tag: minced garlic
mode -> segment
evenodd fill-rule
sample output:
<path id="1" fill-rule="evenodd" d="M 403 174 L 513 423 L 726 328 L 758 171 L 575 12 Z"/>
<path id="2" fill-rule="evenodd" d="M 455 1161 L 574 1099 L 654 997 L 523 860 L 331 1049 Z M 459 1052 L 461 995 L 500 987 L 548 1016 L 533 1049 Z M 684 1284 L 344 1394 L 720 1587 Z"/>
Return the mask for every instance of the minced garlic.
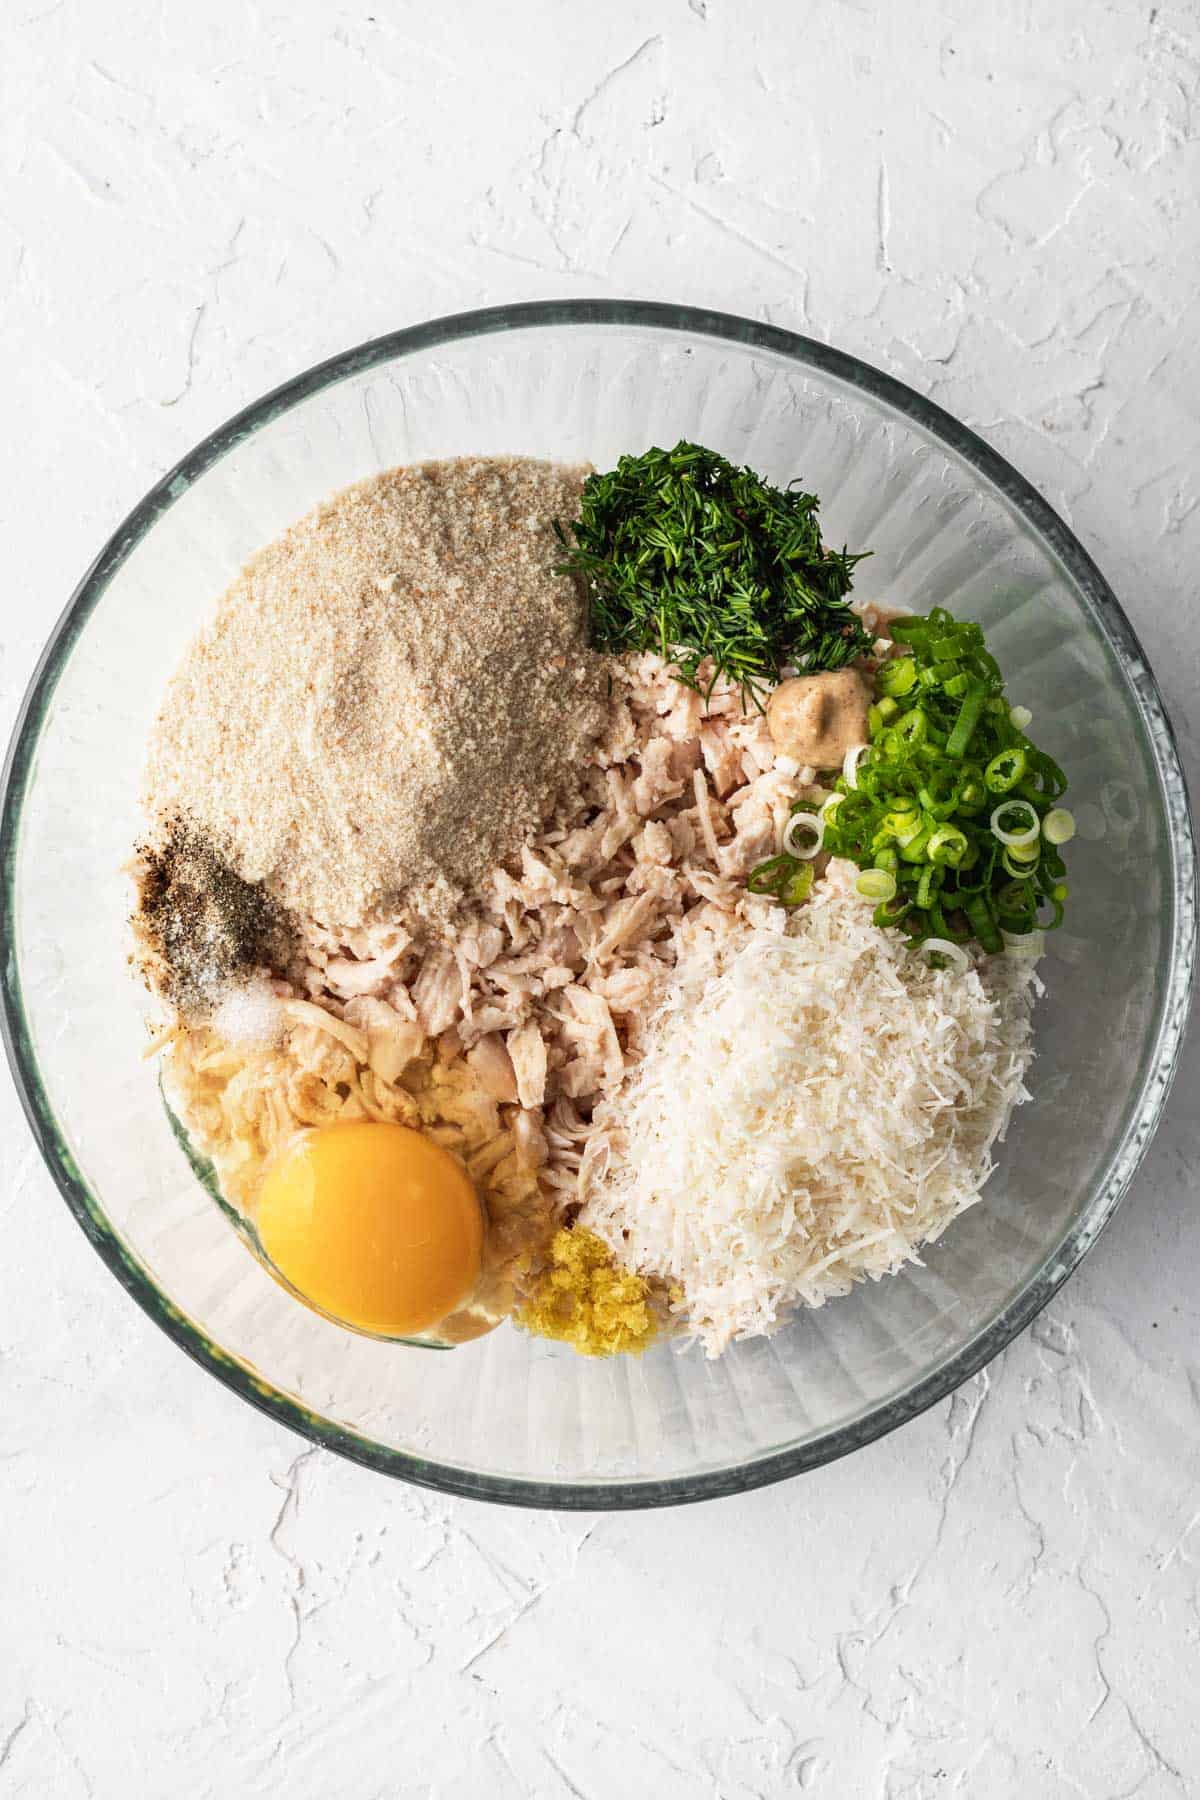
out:
<path id="1" fill-rule="evenodd" d="M 656 1336 L 656 1323 L 650 1302 L 650 1286 L 643 1277 L 619 1268 L 603 1240 L 591 1231 L 579 1227 L 559 1230 L 550 1244 L 547 1264 L 534 1283 L 528 1298 L 513 1316 L 528 1333 L 568 1343 L 581 1354 L 597 1356 L 642 1352 Z"/>

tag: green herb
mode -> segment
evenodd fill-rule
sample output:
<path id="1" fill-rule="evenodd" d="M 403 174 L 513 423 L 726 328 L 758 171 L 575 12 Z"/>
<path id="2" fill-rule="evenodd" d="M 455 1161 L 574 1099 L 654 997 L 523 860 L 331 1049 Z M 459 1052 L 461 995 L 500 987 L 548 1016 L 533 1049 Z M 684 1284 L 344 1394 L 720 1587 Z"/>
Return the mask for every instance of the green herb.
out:
<path id="1" fill-rule="evenodd" d="M 817 498 L 794 487 L 779 489 L 702 446 L 682 441 L 669 451 L 657 449 L 621 458 L 615 470 L 586 479 L 572 538 L 557 526 L 567 556 L 560 569 L 582 578 L 589 596 L 592 646 L 610 652 L 654 650 L 671 661 L 680 680 L 707 695 L 721 678 L 741 686 L 744 698 L 757 704 L 788 663 L 811 671 L 843 667 L 869 650 L 873 641 L 846 601 L 858 556 L 822 547 Z M 711 672 L 700 678 L 705 659 L 711 659 Z"/>
<path id="2" fill-rule="evenodd" d="M 917 943 L 934 937 L 956 943 L 973 936 L 987 953 L 1004 948 L 1003 932 L 1020 935 L 1061 924 L 1066 895 L 1064 862 L 1058 848 L 1073 832 L 1072 817 L 1056 804 L 1067 787 L 1062 770 L 1023 734 L 1031 716 L 1007 705 L 1000 669 L 985 647 L 982 630 L 938 607 L 927 616 L 893 621 L 891 635 L 910 650 L 908 658 L 883 664 L 876 679 L 877 704 L 870 711 L 870 749 L 858 758 L 852 785 L 843 774 L 825 808 L 824 848 L 866 870 L 887 871 L 897 889 L 876 911 L 876 923 L 901 926 Z"/>

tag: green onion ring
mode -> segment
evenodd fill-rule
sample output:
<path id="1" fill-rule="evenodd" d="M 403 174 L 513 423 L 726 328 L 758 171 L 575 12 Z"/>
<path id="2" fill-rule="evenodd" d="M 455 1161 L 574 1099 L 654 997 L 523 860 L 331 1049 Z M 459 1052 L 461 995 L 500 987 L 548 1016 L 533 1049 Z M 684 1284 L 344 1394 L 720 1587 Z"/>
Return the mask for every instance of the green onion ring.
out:
<path id="1" fill-rule="evenodd" d="M 928 937 L 919 946 L 919 954 L 926 957 L 935 956 L 942 957 L 961 974 L 967 972 L 970 966 L 969 958 L 960 945 L 946 938 Z"/>
<path id="2" fill-rule="evenodd" d="M 989 791 L 996 793 L 1008 793 L 1025 775 L 1028 762 L 1025 751 L 1018 746 L 1011 746 L 991 758 L 985 769 L 985 784 Z"/>
<path id="3" fill-rule="evenodd" d="M 821 815 L 794 809 L 782 834 L 781 851 L 799 861 L 806 861 L 816 857 L 822 848 L 825 832 L 825 820 Z M 809 844 L 797 844 L 795 834 L 798 830 L 810 834 L 814 840 Z"/>
<path id="4" fill-rule="evenodd" d="M 1018 848 L 1036 843 L 1040 832 L 1040 824 L 1036 811 L 1026 799 L 1005 800 L 993 810 L 989 822 L 992 833 L 999 842 L 1009 848 Z M 1021 807 L 1030 822 L 1025 828 L 1010 830 L 1003 823 L 1006 813 Z"/>
<path id="5" fill-rule="evenodd" d="M 926 846 L 926 852 L 932 864 L 957 867 L 968 850 L 969 846 L 967 837 L 959 828 L 948 824 L 943 824 L 933 831 Z"/>
<path id="6" fill-rule="evenodd" d="M 863 871 L 858 877 L 856 883 L 857 892 L 865 898 L 879 902 L 891 901 L 895 896 L 897 891 L 895 876 L 887 870 L 874 868 Z"/>

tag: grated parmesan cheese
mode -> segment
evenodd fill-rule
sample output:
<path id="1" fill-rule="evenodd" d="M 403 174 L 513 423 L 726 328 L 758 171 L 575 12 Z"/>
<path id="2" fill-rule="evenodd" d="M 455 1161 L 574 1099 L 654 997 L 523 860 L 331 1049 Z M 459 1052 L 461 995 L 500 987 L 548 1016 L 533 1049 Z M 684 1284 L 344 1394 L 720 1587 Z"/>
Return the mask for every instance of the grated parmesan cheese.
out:
<path id="1" fill-rule="evenodd" d="M 871 905 L 855 893 L 851 865 L 834 861 L 809 904 L 792 915 L 764 908 L 726 940 L 701 939 L 682 956 L 645 1037 L 643 1057 L 601 1105 L 581 1180 L 584 1224 L 607 1241 L 621 1262 L 682 1289 L 678 1310 L 712 1357 L 733 1338 L 770 1334 L 794 1305 L 820 1306 L 861 1280 L 891 1274 L 975 1201 L 992 1168 L 991 1147 L 1003 1135 L 1013 1105 L 1028 1098 L 1023 1079 L 1031 1056 L 1030 1004 L 1037 977 L 1028 961 L 995 956 L 965 972 L 933 969 L 897 932 L 874 927 Z"/>

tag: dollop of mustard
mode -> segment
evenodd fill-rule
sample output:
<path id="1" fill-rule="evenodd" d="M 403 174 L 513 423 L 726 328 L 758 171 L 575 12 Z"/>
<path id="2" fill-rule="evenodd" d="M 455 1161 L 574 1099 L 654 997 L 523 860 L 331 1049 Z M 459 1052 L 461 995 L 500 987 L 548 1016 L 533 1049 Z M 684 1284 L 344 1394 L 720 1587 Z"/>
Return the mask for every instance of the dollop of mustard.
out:
<path id="1" fill-rule="evenodd" d="M 594 1232 L 580 1227 L 560 1229 L 551 1241 L 545 1265 L 532 1282 L 526 1298 L 512 1317 L 528 1333 L 567 1343 L 581 1354 L 600 1357 L 628 1353 L 639 1354 L 655 1339 L 657 1328 L 649 1284 L 642 1276 L 618 1267 L 607 1245 Z"/>

